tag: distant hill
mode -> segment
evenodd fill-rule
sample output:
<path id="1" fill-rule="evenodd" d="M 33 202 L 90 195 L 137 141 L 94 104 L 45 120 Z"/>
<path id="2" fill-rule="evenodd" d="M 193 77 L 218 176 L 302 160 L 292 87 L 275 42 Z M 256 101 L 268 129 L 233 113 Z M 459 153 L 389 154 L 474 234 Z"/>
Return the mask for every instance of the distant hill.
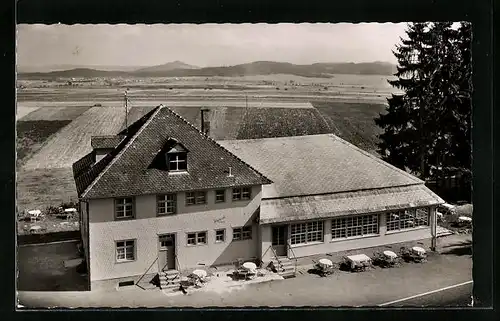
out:
<path id="1" fill-rule="evenodd" d="M 225 77 L 282 74 L 287 74 L 306 77 L 321 77 L 328 78 L 335 74 L 381 75 L 393 75 L 396 70 L 396 66 L 389 63 L 380 62 L 362 63 L 317 63 L 309 65 L 298 65 L 289 63 L 266 61 L 261 61 L 231 66 L 213 67 L 198 68 L 178 61 L 167 64 L 139 69 L 134 71 L 120 71 L 98 70 L 87 68 L 79 68 L 61 71 L 55 71 L 44 73 L 19 73 L 20 78 L 40 78 L 103 77 L 177 77 L 200 76 L 205 77 L 218 76 Z"/>
<path id="2" fill-rule="evenodd" d="M 60 64 L 55 65 L 46 65 L 42 66 L 32 65 L 25 65 L 27 66 L 18 65 L 17 69 L 19 73 L 46 73 L 56 71 L 63 71 L 75 69 L 91 69 L 103 71 L 126 71 L 128 72 L 138 70 L 147 66 L 136 66 L 104 65 L 82 65 Z"/>
<path id="3" fill-rule="evenodd" d="M 165 64 L 154 66 L 139 69 L 135 70 L 135 74 L 154 72 L 162 72 L 174 70 L 179 69 L 199 69 L 199 67 L 192 65 L 187 64 L 181 61 L 173 61 L 175 62 L 170 62 Z"/>

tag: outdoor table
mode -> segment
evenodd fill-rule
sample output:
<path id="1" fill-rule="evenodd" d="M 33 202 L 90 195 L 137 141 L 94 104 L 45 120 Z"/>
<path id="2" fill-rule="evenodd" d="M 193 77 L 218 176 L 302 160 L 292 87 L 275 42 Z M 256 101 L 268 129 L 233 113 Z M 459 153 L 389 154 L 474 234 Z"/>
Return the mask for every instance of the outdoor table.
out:
<path id="1" fill-rule="evenodd" d="M 320 259 L 318 262 L 319 266 L 322 268 L 328 268 L 333 266 L 333 264 L 331 260 L 327 259 Z"/>
<path id="2" fill-rule="evenodd" d="M 472 222 L 472 218 L 464 216 L 460 216 L 459 218 L 458 216 L 458 221 L 464 223 L 468 223 Z"/>
<path id="3" fill-rule="evenodd" d="M 383 252 L 384 256 L 385 256 L 391 260 L 393 260 L 397 258 L 396 252 L 395 254 L 393 251 L 385 251 Z"/>
<path id="4" fill-rule="evenodd" d="M 32 233 L 35 233 L 41 230 L 42 229 L 41 226 L 32 226 L 30 229 L 31 234 Z"/>
<path id="5" fill-rule="evenodd" d="M 29 212 L 28 210 L 29 217 L 30 215 L 30 220 L 32 221 L 38 219 L 41 214 L 41 211 L 39 210 L 30 210 Z"/>
<path id="6" fill-rule="evenodd" d="M 256 271 L 257 267 L 255 263 L 251 262 L 246 262 L 241 266 L 245 269 L 249 271 Z"/>
<path id="7" fill-rule="evenodd" d="M 207 272 L 205 270 L 197 269 L 192 272 L 193 275 L 197 277 L 201 280 L 205 278 L 207 276 Z"/>
<path id="8" fill-rule="evenodd" d="M 426 251 L 423 248 L 419 247 L 413 247 L 412 250 L 414 253 L 420 256 L 426 255 L 425 254 Z"/>
<path id="9" fill-rule="evenodd" d="M 366 267 L 369 263 L 370 265 L 371 260 L 367 255 L 363 254 L 359 254 L 357 255 L 347 256 L 346 258 L 347 260 L 350 264 L 351 265 L 351 269 L 362 268 Z"/>

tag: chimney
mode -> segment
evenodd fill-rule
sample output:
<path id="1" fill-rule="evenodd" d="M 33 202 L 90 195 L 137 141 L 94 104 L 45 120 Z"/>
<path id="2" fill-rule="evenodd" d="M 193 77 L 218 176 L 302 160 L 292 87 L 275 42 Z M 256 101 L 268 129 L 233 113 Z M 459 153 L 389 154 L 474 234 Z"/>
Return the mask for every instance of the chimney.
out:
<path id="1" fill-rule="evenodd" d="M 232 172 L 232 168 L 230 167 L 229 166 L 228 177 L 233 177 Z"/>
<path id="2" fill-rule="evenodd" d="M 201 132 L 207 135 L 208 137 L 210 130 L 210 123 L 209 121 L 205 121 L 205 112 L 209 112 L 211 110 L 207 109 L 209 108 L 203 107 L 201 109 Z"/>

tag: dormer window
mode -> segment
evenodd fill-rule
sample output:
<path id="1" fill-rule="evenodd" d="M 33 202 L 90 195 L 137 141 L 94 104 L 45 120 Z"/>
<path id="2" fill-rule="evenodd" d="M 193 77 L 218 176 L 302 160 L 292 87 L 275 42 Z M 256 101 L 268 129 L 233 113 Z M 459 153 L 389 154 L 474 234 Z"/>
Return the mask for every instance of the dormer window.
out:
<path id="1" fill-rule="evenodd" d="M 178 144 L 174 147 L 168 151 L 166 155 L 167 161 L 168 170 L 172 172 L 182 172 L 187 171 L 187 152 L 183 147 Z"/>

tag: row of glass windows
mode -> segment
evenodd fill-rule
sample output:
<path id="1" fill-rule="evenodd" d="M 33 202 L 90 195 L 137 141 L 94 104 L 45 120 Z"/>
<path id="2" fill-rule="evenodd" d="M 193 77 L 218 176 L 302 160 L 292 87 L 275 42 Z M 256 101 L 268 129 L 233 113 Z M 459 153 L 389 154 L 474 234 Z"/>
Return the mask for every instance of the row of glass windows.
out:
<path id="1" fill-rule="evenodd" d="M 366 215 L 350 217 L 337 218 L 331 220 L 331 237 L 333 240 L 353 237 L 357 237 L 375 235 L 379 234 L 379 214 L 373 215 Z M 429 226 L 429 208 L 418 208 L 390 213 L 386 213 L 386 225 L 387 231 L 393 231 L 409 229 L 424 226 Z M 314 221 L 291 225 L 291 230 L 290 241 L 292 245 L 297 244 L 304 244 L 324 241 L 324 221 Z"/>
<path id="2" fill-rule="evenodd" d="M 157 215 L 163 215 L 176 214 L 177 210 L 177 194 L 173 194 L 157 195 Z M 119 198 L 115 199 L 115 214 L 116 218 L 134 218 L 134 200 L 131 196 L 127 198 Z M 193 192 L 185 192 L 185 206 L 207 204 L 207 191 L 195 191 Z M 249 200 L 251 199 L 251 187 L 245 187 L 241 188 L 232 188 L 232 201 Z M 224 203 L 226 200 L 226 190 L 222 189 L 215 191 L 215 203 Z"/>

